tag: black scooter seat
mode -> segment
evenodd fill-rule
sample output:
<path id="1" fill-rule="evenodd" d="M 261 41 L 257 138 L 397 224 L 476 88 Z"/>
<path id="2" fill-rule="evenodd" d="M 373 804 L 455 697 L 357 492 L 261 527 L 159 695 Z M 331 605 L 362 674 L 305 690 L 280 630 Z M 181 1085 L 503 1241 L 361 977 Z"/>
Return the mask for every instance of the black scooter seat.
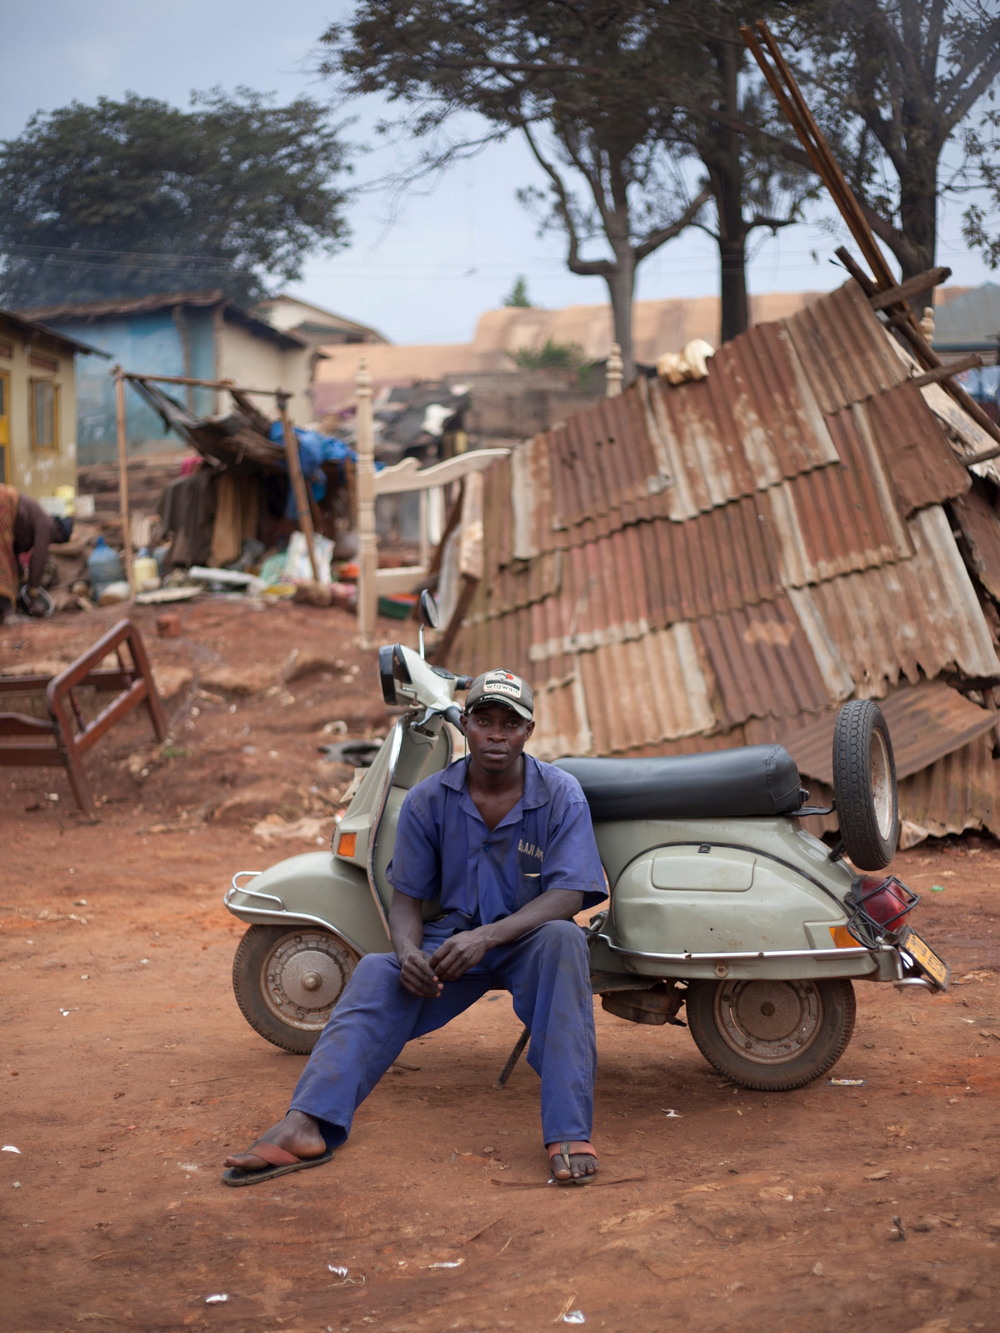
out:
<path id="1" fill-rule="evenodd" d="M 646 758 L 604 758 L 574 757 L 557 760 L 555 765 L 578 779 L 585 793 L 595 822 L 647 819 L 737 818 L 789 814 L 800 808 L 806 799 L 795 762 L 783 746 L 763 744 L 734 749 L 688 755 Z"/>

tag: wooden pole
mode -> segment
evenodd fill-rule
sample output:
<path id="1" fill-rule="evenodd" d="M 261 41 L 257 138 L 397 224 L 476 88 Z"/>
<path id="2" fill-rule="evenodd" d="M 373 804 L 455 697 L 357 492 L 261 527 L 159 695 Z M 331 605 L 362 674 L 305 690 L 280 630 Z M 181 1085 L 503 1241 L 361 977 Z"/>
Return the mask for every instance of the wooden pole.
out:
<path id="1" fill-rule="evenodd" d="M 318 584 L 320 580 L 315 550 L 314 531 L 307 490 L 301 467 L 297 438 L 290 422 L 287 412 L 287 400 L 289 395 L 280 391 L 277 396 L 284 437 L 287 464 L 297 511 L 298 522 L 306 541 L 313 581 Z"/>
<path id="2" fill-rule="evenodd" d="M 372 387 L 366 359 L 361 358 L 356 381 L 357 412 L 356 421 L 356 528 L 358 539 L 358 584 L 357 609 L 360 643 L 365 649 L 373 645 L 377 614 L 377 578 L 378 560 L 375 515 L 375 486 Z"/>
<path id="3" fill-rule="evenodd" d="M 129 527 L 130 521 L 128 472 L 128 449 L 126 424 L 125 383 L 124 374 L 120 366 L 116 366 L 114 372 L 115 376 L 119 489 L 119 511 L 122 527 L 122 556 L 125 575 L 128 582 L 130 599 L 134 599 L 135 593 L 132 553 Z"/>

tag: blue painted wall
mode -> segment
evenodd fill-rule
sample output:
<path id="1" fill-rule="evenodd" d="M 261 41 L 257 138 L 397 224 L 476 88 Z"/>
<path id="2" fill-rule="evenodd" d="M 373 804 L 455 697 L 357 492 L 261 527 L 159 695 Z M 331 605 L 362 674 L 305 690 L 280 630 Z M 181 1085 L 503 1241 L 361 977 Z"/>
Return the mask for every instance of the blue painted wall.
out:
<path id="1" fill-rule="evenodd" d="M 182 337 L 170 309 L 115 316 L 93 321 L 68 317 L 47 321 L 50 327 L 110 353 L 111 362 L 96 356 L 78 355 L 76 361 L 78 463 L 111 462 L 117 457 L 117 433 L 114 382 L 109 370 L 116 363 L 129 372 L 212 379 L 216 375 L 214 310 L 189 307 L 183 310 L 191 362 L 186 370 Z M 130 451 L 140 452 L 181 442 L 131 386 L 126 385 L 126 427 Z M 214 391 L 195 387 L 191 406 L 196 415 L 208 415 L 214 410 Z M 188 405 L 184 386 L 160 386 L 184 405 Z"/>

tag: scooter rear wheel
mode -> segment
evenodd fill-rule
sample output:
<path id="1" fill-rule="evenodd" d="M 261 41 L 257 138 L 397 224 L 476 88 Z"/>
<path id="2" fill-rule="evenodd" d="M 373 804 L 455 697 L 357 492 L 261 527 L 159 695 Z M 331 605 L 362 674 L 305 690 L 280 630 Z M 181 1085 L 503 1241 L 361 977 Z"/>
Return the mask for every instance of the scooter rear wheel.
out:
<path id="1" fill-rule="evenodd" d="M 237 1003 L 251 1027 L 272 1044 L 298 1054 L 310 1053 L 357 964 L 357 956 L 339 938 L 321 928 L 307 926 L 251 925 L 239 944 L 233 963 L 233 985 Z"/>
<path id="2" fill-rule="evenodd" d="M 846 978 L 810 980 L 768 980 L 694 981 L 689 983 L 686 1007 L 691 1034 L 706 1060 L 720 1073 L 745 1088 L 767 1091 L 783 1091 L 802 1087 L 829 1070 L 843 1054 L 853 1033 L 856 1007 L 852 983 Z"/>

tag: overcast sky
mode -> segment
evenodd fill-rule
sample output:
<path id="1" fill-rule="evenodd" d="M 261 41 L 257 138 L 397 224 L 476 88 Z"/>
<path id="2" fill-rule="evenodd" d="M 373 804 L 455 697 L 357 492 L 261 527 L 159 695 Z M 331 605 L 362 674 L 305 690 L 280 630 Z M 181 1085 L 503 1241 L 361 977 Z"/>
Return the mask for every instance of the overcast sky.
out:
<path id="1" fill-rule="evenodd" d="M 378 328 L 394 342 L 463 342 L 471 339 L 479 314 L 500 305 L 519 274 L 525 275 L 532 303 L 552 308 L 607 299 L 603 281 L 570 275 L 564 267 L 564 249 L 555 235 L 539 239 L 535 222 L 514 198 L 519 186 L 543 183 L 526 150 L 513 140 L 451 170 L 429 195 L 409 194 L 395 220 L 387 224 L 388 199 L 375 195 L 362 196 L 349 206 L 351 245 L 337 256 L 308 263 L 302 281 L 290 289 L 298 296 Z M 4 72 L 0 93 L 0 139 L 18 136 L 33 112 L 133 92 L 185 106 L 192 90 L 243 85 L 288 99 L 304 93 L 323 98 L 324 86 L 310 71 L 310 55 L 327 23 L 350 12 L 348 0 L 163 0 L 154 6 L 132 0 L 49 0 L 40 7 L 1 0 Z M 829 289 L 846 276 L 829 258 L 848 235 L 800 225 L 761 242 L 750 271 L 751 292 Z M 647 260 L 639 270 L 638 298 L 713 295 L 718 290 L 715 244 L 706 236 L 691 230 Z M 963 249 L 956 209 L 942 218 L 938 262 L 953 268 L 952 282 L 970 286 L 1000 278 Z M 385 152 L 357 154 L 355 183 L 373 180 L 385 171 Z M 357 143 L 369 141 L 377 107 L 371 106 L 348 134 Z"/>

